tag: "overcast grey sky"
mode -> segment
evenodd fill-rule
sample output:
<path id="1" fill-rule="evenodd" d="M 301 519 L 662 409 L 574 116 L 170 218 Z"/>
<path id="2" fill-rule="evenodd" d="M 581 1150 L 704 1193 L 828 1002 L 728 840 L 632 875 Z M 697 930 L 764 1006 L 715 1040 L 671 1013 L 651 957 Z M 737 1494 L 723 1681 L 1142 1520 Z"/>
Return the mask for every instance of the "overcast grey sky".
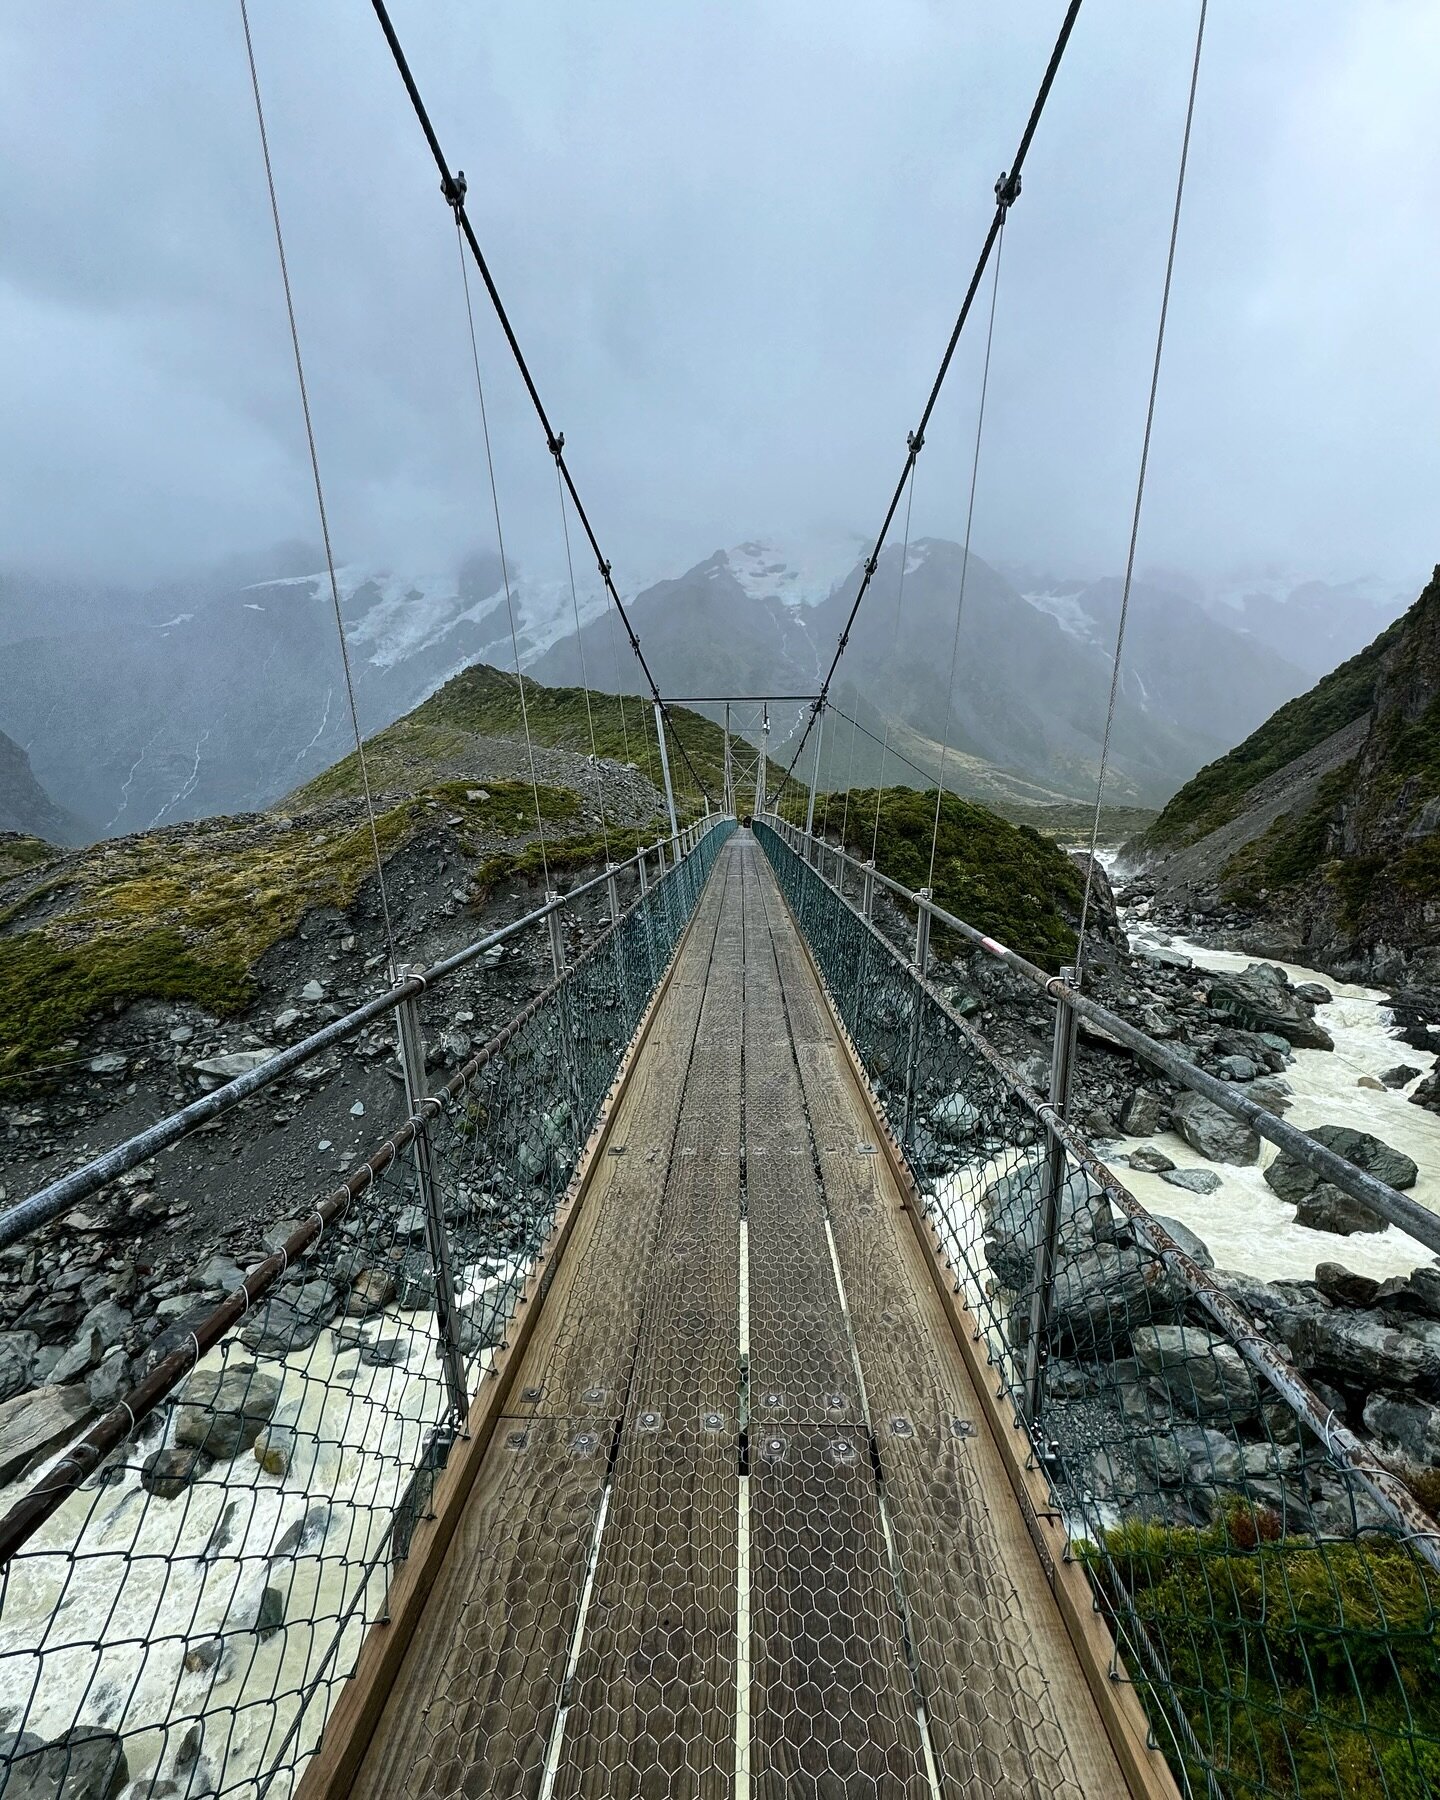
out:
<path id="1" fill-rule="evenodd" d="M 490 1 L 393 0 L 393 15 L 445 147 L 469 175 L 471 214 L 623 586 L 757 534 L 787 540 L 876 527 L 1063 10 L 1060 0 L 981 6 L 937 0 Z M 0 421 L 0 562 L 134 578 L 316 532 L 238 15 L 232 0 L 54 1 L 0 18 L 0 330 L 6 366 Z M 1262 563 L 1330 576 L 1377 572 L 1408 584 L 1439 558 L 1440 6 L 1419 0 L 1212 0 L 1141 558 L 1207 576 Z M 338 554 L 430 570 L 491 539 L 453 233 L 425 147 L 365 0 L 253 0 L 251 11 Z M 1117 569 L 1123 558 L 1195 21 L 1192 0 L 1086 0 L 1007 234 L 975 545 L 982 554 L 1084 574 Z M 489 321 L 481 335 L 507 528 L 517 561 L 549 567 L 559 551 L 553 470 Z M 960 535 L 976 394 L 979 334 L 958 359 L 917 476 L 916 531 Z"/>

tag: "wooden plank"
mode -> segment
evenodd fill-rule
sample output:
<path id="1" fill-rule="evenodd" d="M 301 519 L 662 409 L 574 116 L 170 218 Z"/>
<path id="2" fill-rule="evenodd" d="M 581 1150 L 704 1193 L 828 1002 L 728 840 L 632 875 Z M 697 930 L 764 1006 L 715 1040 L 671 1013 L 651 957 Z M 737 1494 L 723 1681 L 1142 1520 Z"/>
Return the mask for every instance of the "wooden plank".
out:
<path id="1" fill-rule="evenodd" d="M 733 1422 L 725 1434 L 636 1430 L 632 1419 L 619 1455 L 564 1736 L 555 1794 L 621 1800 L 659 1795 L 674 1800 L 710 1800 L 733 1792 L 736 1757 L 737 1538 L 738 1464 Z"/>
<path id="2" fill-rule="evenodd" d="M 916 1708 L 880 1521 L 876 1489 L 862 1433 L 841 1428 L 794 1427 L 753 1436 L 748 1488 L 751 1553 L 751 1790 L 766 1800 L 848 1800 L 849 1795 L 916 1800 L 928 1795 Z"/>
<path id="3" fill-rule="evenodd" d="M 633 1413 L 654 1413 L 668 1430 L 701 1429 L 708 1418 L 717 1418 L 734 1431 L 739 1389 L 739 1160 L 678 1155 L 672 1165 L 647 1282 L 631 1387 Z"/>
<path id="4" fill-rule="evenodd" d="M 380 1718 L 428 1604 L 539 1317 L 555 1265 L 560 1260 L 582 1206 L 592 1172 L 604 1156 L 623 1106 L 626 1088 L 679 969 L 689 965 L 696 915 L 689 922 L 627 1049 L 559 1209 L 550 1236 L 528 1273 L 505 1344 L 497 1350 L 488 1378 L 473 1401 L 463 1436 L 453 1450 L 433 1492 L 431 1512 L 414 1530 L 405 1562 L 390 1580 L 385 1616 L 368 1629 L 355 1668 L 328 1717 L 318 1747 L 304 1770 L 297 1800 L 342 1800 L 350 1794 Z"/>
<path id="5" fill-rule="evenodd" d="M 535 1796 L 540 1792 L 606 1477 L 606 1444 L 599 1434 L 559 1419 L 505 1420 L 483 1467 L 424 1624 L 385 1709 L 353 1791 L 356 1800 L 384 1800 L 397 1794 Z"/>

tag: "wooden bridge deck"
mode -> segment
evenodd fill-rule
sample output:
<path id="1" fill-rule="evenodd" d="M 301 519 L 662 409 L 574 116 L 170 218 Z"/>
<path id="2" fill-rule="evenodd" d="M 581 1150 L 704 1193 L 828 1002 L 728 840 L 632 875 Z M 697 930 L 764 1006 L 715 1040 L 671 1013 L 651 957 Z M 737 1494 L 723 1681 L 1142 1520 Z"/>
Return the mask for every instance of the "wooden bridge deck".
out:
<path id="1" fill-rule="evenodd" d="M 305 1792 L 389 1796 L 1104 1796 L 1171 1791 L 1129 1687 L 1105 1679 L 1109 1644 L 1074 1566 L 1066 1567 L 1022 1503 L 1029 1490 L 947 1284 L 938 1284 L 904 1187 L 759 846 L 741 831 L 721 855 L 596 1155 L 544 1293 L 537 1289 L 426 1599 L 382 1664 L 372 1657 L 331 1722 Z"/>

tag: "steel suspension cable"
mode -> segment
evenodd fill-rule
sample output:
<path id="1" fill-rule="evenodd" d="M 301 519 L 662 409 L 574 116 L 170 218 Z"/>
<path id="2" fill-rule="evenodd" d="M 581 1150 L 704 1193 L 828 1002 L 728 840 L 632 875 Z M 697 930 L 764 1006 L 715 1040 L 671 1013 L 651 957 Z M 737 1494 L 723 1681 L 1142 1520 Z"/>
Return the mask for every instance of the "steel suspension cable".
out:
<path id="1" fill-rule="evenodd" d="M 267 131 L 246 0 L 239 0 L 249 73 L 257 121 L 302 413 L 348 704 L 376 874 L 391 981 L 397 979 L 398 959 L 368 768 L 359 721 L 329 525 L 294 304 Z"/>
<path id="2" fill-rule="evenodd" d="M 441 176 L 442 193 L 454 210 L 456 221 L 478 269 L 497 318 L 545 436 L 547 448 L 552 455 L 595 558 L 604 588 L 623 626 L 655 703 L 665 715 L 666 707 L 613 579 L 611 563 L 606 559 L 563 453 L 564 435 L 555 433 L 487 262 L 464 206 L 464 191 L 454 179 L 383 0 L 372 0 L 372 5 L 413 108 Z M 677 736 L 677 748 L 700 789 L 708 798 L 708 791 Z"/>
<path id="3" fill-rule="evenodd" d="M 1121 666 L 1160 373 L 1198 83 L 1208 0 L 1200 0 L 1196 33 L 1149 390 L 1109 690 L 1076 951 L 1076 985 L 1083 980 L 1086 935 L 1092 895 L 1105 780 L 1118 695 Z"/>
<path id="4" fill-rule="evenodd" d="M 602 838 L 606 863 L 610 862 L 610 854 L 604 792 L 604 776 L 598 753 L 578 605 L 578 597 L 571 553 L 565 492 L 557 469 L 557 489 L 576 636 L 592 761 L 597 771 Z"/>
<path id="5" fill-rule="evenodd" d="M 518 640 L 491 443 L 467 266 L 457 220 L 457 246 L 475 379 L 504 590 L 522 723 L 540 847 L 545 891 L 550 892 L 547 849 L 525 690 L 525 684 L 518 647 Z"/>
<path id="6" fill-rule="evenodd" d="M 907 456 L 853 602 L 824 681 L 776 797 L 776 805 L 790 779 L 848 643 L 855 619 L 871 582 L 906 485 L 925 440 L 925 434 L 1005 216 L 1019 194 L 1021 173 L 1080 9 L 1081 0 L 1070 1 L 1012 164 L 996 183 L 996 207 L 962 303 L 916 429 L 907 437 Z"/>
<path id="7" fill-rule="evenodd" d="M 992 353 L 999 280 L 1003 257 L 1004 221 L 997 241 L 973 454 L 962 559 L 947 687 L 947 700 L 926 887 L 933 892 L 936 849 L 944 788 L 949 726 L 953 704 L 961 625 L 970 558 L 970 549 L 984 420 Z"/>

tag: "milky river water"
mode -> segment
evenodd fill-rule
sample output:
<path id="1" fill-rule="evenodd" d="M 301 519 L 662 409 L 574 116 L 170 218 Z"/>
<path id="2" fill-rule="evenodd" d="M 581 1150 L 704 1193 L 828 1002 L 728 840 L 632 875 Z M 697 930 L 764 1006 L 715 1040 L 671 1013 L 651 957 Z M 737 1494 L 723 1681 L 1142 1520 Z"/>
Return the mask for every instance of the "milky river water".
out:
<path id="1" fill-rule="evenodd" d="M 1413 1049 L 1398 1038 L 1382 991 L 1339 981 L 1299 965 L 1280 963 L 1292 982 L 1319 981 L 1334 995 L 1331 1003 L 1317 1007 L 1317 1018 L 1335 1041 L 1334 1051 L 1298 1049 L 1283 1075 L 1293 1094 L 1284 1120 L 1302 1130 L 1332 1123 L 1364 1130 L 1413 1158 L 1420 1172 L 1410 1196 L 1440 1213 L 1440 1118 L 1406 1098 L 1435 1065 L 1435 1053 Z M 1262 1140 L 1261 1162 L 1246 1169 L 1208 1161 L 1172 1132 L 1143 1140 L 1124 1138 L 1106 1150 L 1115 1159 L 1146 1144 L 1161 1151 L 1181 1169 L 1203 1168 L 1221 1177 L 1221 1189 L 1212 1195 L 1195 1195 L 1164 1181 L 1161 1176 L 1121 1166 L 1117 1170 L 1125 1184 L 1152 1212 L 1182 1221 L 1208 1244 L 1218 1266 L 1268 1279 L 1312 1277 L 1317 1263 L 1333 1260 L 1378 1279 L 1403 1274 L 1433 1258 L 1431 1252 L 1396 1227 L 1342 1237 L 1295 1224 L 1293 1203 L 1282 1202 L 1263 1179 L 1263 1170 L 1280 1152 Z M 1154 930 L 1135 917 L 1124 920 L 1135 949 L 1156 941 L 1188 957 L 1199 967 L 1220 972 L 1240 971 L 1260 959 L 1246 954 L 1213 949 Z M 1402 1089 L 1381 1091 L 1360 1085 L 1361 1076 L 1376 1078 L 1402 1064 L 1419 1071 Z"/>

